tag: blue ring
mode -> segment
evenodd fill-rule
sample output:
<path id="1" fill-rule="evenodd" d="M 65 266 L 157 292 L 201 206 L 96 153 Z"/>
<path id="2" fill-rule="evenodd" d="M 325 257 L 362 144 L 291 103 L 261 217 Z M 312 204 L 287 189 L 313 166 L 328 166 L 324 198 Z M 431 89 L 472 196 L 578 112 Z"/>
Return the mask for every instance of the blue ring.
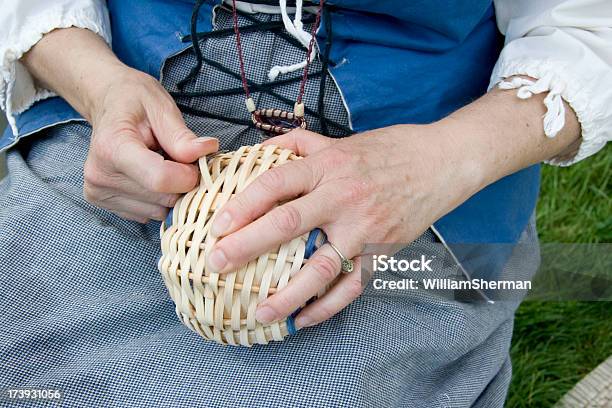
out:
<path id="1" fill-rule="evenodd" d="M 306 244 L 304 258 L 306 259 L 310 258 L 317 249 L 316 245 L 317 237 L 324 232 L 320 229 L 315 227 L 309 234 Z M 286 320 L 287 328 L 289 335 L 293 335 L 297 333 L 295 325 L 294 317 L 303 309 L 299 308 L 291 314 Z M 307 305 L 313 302 L 316 299 L 313 297 L 306 302 Z"/>
<path id="2" fill-rule="evenodd" d="M 165 219 L 165 227 L 168 228 L 172 225 L 173 208 L 171 209 L 170 209 L 168 214 L 166 218 Z"/>
<path id="3" fill-rule="evenodd" d="M 297 333 L 297 328 L 296 330 L 294 318 L 301 312 L 302 308 L 301 307 L 296 310 L 289 316 L 287 317 L 286 322 L 287 327 L 289 334 L 289 335 L 293 335 Z"/>
<path id="4" fill-rule="evenodd" d="M 322 230 L 318 228 L 314 228 L 309 234 L 306 244 L 305 252 L 304 257 L 305 259 L 309 259 L 316 250 L 316 241 L 318 237 L 319 234 L 322 233 Z"/>
<path id="5" fill-rule="evenodd" d="M 289 316 L 286 321 L 287 328 L 289 335 L 295 335 L 297 332 L 297 330 L 295 326 L 294 318 L 293 316 Z"/>

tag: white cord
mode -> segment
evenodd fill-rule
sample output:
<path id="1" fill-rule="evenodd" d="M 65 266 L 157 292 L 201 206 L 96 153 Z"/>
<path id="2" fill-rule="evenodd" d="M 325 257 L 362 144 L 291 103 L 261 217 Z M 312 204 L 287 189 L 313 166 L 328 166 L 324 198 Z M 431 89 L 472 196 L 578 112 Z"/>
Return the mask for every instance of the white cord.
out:
<path id="1" fill-rule="evenodd" d="M 287 0 L 279 0 L 279 4 L 281 12 L 281 16 L 286 30 L 291 35 L 299 41 L 304 47 L 308 47 L 310 39 L 310 34 L 306 33 L 303 29 L 299 30 L 296 28 L 298 16 L 300 19 L 299 24 L 301 24 L 302 2 L 298 0 L 298 3 L 296 3 L 296 11 L 295 20 L 293 23 L 290 19 L 287 10 Z"/>
<path id="2" fill-rule="evenodd" d="M 296 10 L 294 20 L 292 23 L 287 11 L 287 0 L 279 0 L 279 6 L 281 11 L 281 15 L 285 28 L 289 34 L 299 41 L 306 49 L 308 49 L 312 36 L 307 32 L 303 28 L 302 16 L 303 0 L 296 0 Z M 294 72 L 304 68 L 306 65 L 306 60 L 302 61 L 302 62 L 290 65 L 272 67 L 268 74 L 269 81 L 274 81 L 279 75 Z M 316 55 L 316 47 L 313 47 L 310 56 L 311 62 Z"/>
<path id="3" fill-rule="evenodd" d="M 536 81 L 520 77 L 514 77 L 510 80 L 503 81 L 499 83 L 498 87 L 503 90 L 518 89 L 517 93 L 517 97 L 521 99 L 528 99 L 533 95 L 548 92 L 544 100 L 547 111 L 544 117 L 544 127 L 545 135 L 550 138 L 554 137 L 562 130 L 565 125 L 565 109 L 561 95 L 564 89 L 563 84 L 557 82 L 551 86 L 552 77 L 548 75 L 541 78 Z"/>

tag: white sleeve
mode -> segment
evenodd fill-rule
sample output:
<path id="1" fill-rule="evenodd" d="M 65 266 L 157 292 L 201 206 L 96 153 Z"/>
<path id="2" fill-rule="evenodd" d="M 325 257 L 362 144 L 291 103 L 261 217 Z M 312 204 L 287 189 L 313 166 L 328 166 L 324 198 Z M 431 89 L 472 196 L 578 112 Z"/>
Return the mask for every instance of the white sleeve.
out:
<path id="1" fill-rule="evenodd" d="M 562 98 L 574 109 L 582 128 L 582 142 L 576 156 L 566 161 L 551 159 L 550 164 L 568 166 L 596 153 L 612 138 L 612 0 L 494 0 L 499 29 L 506 37 L 506 42 L 491 78 L 490 89 L 496 85 L 503 89 L 518 89 L 517 97 L 525 99 L 534 94 L 548 92 L 545 102 L 547 110 L 544 120 L 545 134 L 553 138 L 565 125 L 565 111 Z M 524 75 L 537 79 L 532 81 L 516 77 L 508 81 L 503 80 L 516 75 Z"/>
<path id="2" fill-rule="evenodd" d="M 27 70 L 19 60 L 22 56 L 41 39 L 43 35 L 57 28 L 77 27 L 88 29 L 102 36 L 109 45 L 111 41 L 111 35 L 108 11 L 104 0 L 56 0 L 52 1 L 38 0 L 0 0 L 0 106 L 6 113 L 7 119 L 14 133 L 17 134 L 15 115 L 28 109 L 34 102 L 54 95 L 51 91 L 38 87 Z"/>

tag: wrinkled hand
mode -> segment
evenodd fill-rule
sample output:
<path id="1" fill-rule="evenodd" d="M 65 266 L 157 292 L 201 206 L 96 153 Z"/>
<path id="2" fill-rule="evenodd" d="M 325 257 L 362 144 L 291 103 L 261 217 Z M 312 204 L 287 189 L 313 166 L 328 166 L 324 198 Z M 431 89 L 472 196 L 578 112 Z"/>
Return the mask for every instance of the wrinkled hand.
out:
<path id="1" fill-rule="evenodd" d="M 218 140 L 211 138 L 199 138 L 186 127 L 180 112 L 172 98 L 155 79 L 143 73 L 129 69 L 122 69 L 105 91 L 102 97 L 92 105 L 93 109 L 90 115 L 93 131 L 89 153 L 84 167 L 84 197 L 91 203 L 114 212 L 124 218 L 144 223 L 150 220 L 163 220 L 169 207 L 173 206 L 178 198 L 178 194 L 190 191 L 198 183 L 198 169 L 192 163 L 202 156 L 215 152 L 218 148 Z M 165 160 L 161 153 L 162 149 L 171 159 Z"/>
<path id="2" fill-rule="evenodd" d="M 479 178 L 474 168 L 459 165 L 463 161 L 455 151 L 453 138 L 435 126 L 410 126 L 406 125 L 382 129 L 338 140 L 301 130 L 271 139 L 268 143 L 291 149 L 305 159 L 291 162 L 265 172 L 224 206 L 212 226 L 212 234 L 221 237 L 208 258 L 208 267 L 217 272 L 226 273 L 287 241 L 319 227 L 327 234 L 329 240 L 349 259 L 361 254 L 366 243 L 408 243 L 414 240 L 438 219 L 477 191 Z M 260 304 L 255 317 L 264 324 L 289 315 L 337 278 L 341 270 L 340 258 L 329 245 L 322 245 L 287 286 Z M 301 311 L 294 322 L 298 328 L 313 325 L 330 318 L 362 293 L 362 286 L 359 261 L 355 258 L 355 272 L 342 275 L 326 293 Z"/>

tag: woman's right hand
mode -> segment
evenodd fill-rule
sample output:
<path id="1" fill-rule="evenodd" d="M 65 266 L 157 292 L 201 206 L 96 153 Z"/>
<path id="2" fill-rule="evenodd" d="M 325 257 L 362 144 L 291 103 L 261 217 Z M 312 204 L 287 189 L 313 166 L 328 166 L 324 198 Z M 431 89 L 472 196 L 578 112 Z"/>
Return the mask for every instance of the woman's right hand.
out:
<path id="1" fill-rule="evenodd" d="M 192 164 L 201 156 L 215 152 L 219 148 L 217 139 L 205 137 L 199 138 L 187 128 L 179 110 L 171 97 L 156 80 L 148 75 L 128 68 L 125 72 L 118 75 L 101 99 L 94 104 L 91 119 L 93 130 L 89 153 L 84 169 L 84 195 L 89 202 L 112 211 L 125 218 L 145 223 L 150 219 L 163 221 L 168 207 L 172 207 L 178 198 L 178 194 L 187 192 L 194 188 L 198 181 L 198 167 Z M 170 159 L 166 161 L 159 150 L 166 153 Z"/>
<path id="2" fill-rule="evenodd" d="M 40 84 L 57 92 L 89 121 L 93 129 L 89 152 L 84 168 L 84 195 L 87 201 L 113 212 L 124 218 L 144 223 L 150 220 L 162 220 L 178 198 L 178 194 L 188 192 L 196 186 L 198 181 L 198 169 L 193 163 L 200 157 L 214 152 L 219 148 L 217 139 L 206 137 L 199 138 L 187 128 L 180 112 L 172 98 L 155 78 L 126 66 L 120 62 L 100 37 L 86 30 L 71 28 L 54 31 L 46 35 L 23 59 L 24 64 Z M 164 159 L 163 152 L 169 157 Z"/>

